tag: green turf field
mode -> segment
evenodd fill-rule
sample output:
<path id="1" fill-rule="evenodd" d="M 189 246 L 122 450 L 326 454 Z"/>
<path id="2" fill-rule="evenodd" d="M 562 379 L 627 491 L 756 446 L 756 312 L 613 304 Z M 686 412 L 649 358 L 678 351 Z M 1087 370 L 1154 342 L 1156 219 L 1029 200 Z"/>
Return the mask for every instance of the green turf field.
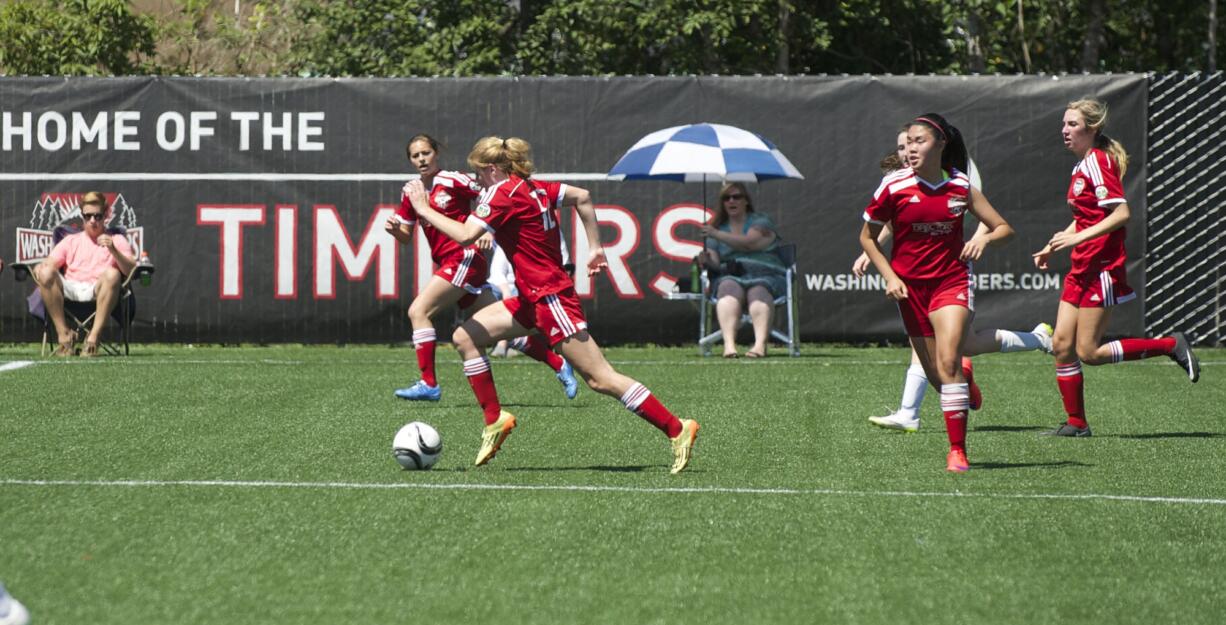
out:
<path id="1" fill-rule="evenodd" d="M 808 346 L 802 358 L 729 361 L 696 357 L 691 349 L 619 348 L 606 351 L 621 371 L 641 380 L 678 414 L 703 423 L 695 459 L 686 473 L 670 477 L 668 440 L 615 401 L 586 390 L 567 402 L 551 371 L 523 357 L 493 362 L 504 403 L 521 421 L 493 464 L 472 470 L 482 422 L 456 357 L 440 349 L 443 401 L 427 405 L 400 402 L 390 392 L 415 380 L 411 347 L 184 348 L 136 346 L 130 358 L 48 361 L 0 372 L 0 575 L 38 624 L 484 623 L 939 623 L 1222 623 L 1226 600 L 1226 350 L 1200 350 L 1205 371 L 1195 386 L 1167 359 L 1087 369 L 1087 399 L 1093 439 L 1054 439 L 1035 436 L 1062 420 L 1050 357 L 1034 353 L 977 357 L 985 408 L 971 417 L 969 474 L 944 473 L 946 441 L 935 392 L 926 399 L 923 430 L 913 436 L 873 429 L 864 418 L 895 408 L 908 355 L 902 350 Z M 402 472 L 389 453 L 393 432 L 412 419 L 434 424 L 444 436 L 445 452 L 433 472 Z M 37 346 L 0 347 L 0 362 L 36 359 Z"/>

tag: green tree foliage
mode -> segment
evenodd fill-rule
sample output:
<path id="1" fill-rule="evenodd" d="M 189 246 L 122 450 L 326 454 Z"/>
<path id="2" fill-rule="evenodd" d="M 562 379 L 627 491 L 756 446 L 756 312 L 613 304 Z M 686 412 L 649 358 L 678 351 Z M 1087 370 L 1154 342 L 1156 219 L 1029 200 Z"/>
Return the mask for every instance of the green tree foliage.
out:
<path id="1" fill-rule="evenodd" d="M 518 44 L 517 59 L 524 73 L 555 74 L 725 74 L 790 73 L 791 51 L 823 50 L 829 42 L 825 22 L 814 14 L 812 9 L 787 0 L 645 0 L 617 2 L 598 0 L 570 0 L 545 3 L 531 19 Z"/>
<path id="2" fill-rule="evenodd" d="M 503 0 L 307 0 L 298 4 L 295 14 L 305 33 L 298 43 L 291 73 L 345 76 L 383 76 L 442 75 L 459 76 L 506 73 L 513 59 L 516 19 L 513 7 Z"/>
<path id="3" fill-rule="evenodd" d="M 1146 71 L 1192 71 L 1208 67 L 1208 0 L 242 0 L 181 0 L 161 7 L 156 18 L 135 15 L 125 0 L 0 0 L 0 70 L 10 74 L 123 74 L 147 71 L 187 74 L 245 74 L 367 76 L 460 76 L 525 74 L 614 75 L 625 74 L 974 73 Z M 1226 65 L 1226 46 L 1217 47 L 1218 65 Z M 1218 21 L 1217 38 L 1226 34 L 1226 20 Z"/>
<path id="4" fill-rule="evenodd" d="M 125 0 L 16 0 L 0 4 L 0 70 L 9 75 L 121 75 L 138 73 L 148 68 L 148 58 L 154 54 L 154 26 L 151 17 L 134 14 Z"/>

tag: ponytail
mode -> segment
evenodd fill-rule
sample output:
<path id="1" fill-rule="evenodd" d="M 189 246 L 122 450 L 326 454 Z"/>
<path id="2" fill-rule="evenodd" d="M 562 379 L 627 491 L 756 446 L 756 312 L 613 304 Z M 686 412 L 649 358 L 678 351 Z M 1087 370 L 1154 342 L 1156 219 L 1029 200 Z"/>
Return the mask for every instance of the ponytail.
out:
<path id="1" fill-rule="evenodd" d="M 1100 132 L 1095 136 L 1094 146 L 1108 154 L 1111 159 L 1115 161 L 1119 169 L 1119 176 L 1122 181 L 1129 162 L 1129 157 L 1123 145 L 1118 141 Z"/>
<path id="2" fill-rule="evenodd" d="M 481 139 L 475 144 L 467 159 L 470 166 L 475 169 L 491 165 L 506 173 L 515 175 L 524 179 L 529 179 L 536 169 L 531 159 L 531 145 L 526 141 L 516 137 L 504 139 L 494 136 L 490 136 Z"/>

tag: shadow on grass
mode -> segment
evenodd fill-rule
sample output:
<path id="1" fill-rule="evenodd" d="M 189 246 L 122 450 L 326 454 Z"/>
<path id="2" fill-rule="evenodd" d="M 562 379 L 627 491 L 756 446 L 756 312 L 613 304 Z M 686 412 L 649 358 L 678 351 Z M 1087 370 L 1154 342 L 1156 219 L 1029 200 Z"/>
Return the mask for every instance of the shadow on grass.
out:
<path id="1" fill-rule="evenodd" d="M 1152 432 L 1154 433 L 1134 434 L 1125 434 L 1105 435 L 1105 437 L 1136 440 L 1142 440 L 1172 438 L 1221 438 L 1225 436 L 1223 433 L 1213 432 Z"/>
<path id="2" fill-rule="evenodd" d="M 971 428 L 971 431 L 978 432 L 1016 432 L 1039 431 L 1049 430 L 1051 428 L 1040 426 L 1027 426 L 987 425 L 985 426 L 979 426 Z"/>
<path id="3" fill-rule="evenodd" d="M 694 356 L 699 360 L 708 360 L 714 362 L 728 362 L 772 360 L 785 361 L 790 360 L 823 359 L 840 359 L 860 357 L 860 354 L 850 353 L 824 352 L 818 353 L 811 350 L 806 351 L 802 348 L 801 352 L 796 356 L 791 356 L 785 347 L 775 346 L 769 350 L 766 356 L 757 358 L 745 357 L 742 350 L 738 358 L 721 358 L 718 345 L 710 356 Z M 738 348 L 744 350 L 743 345 Z"/>
<path id="4" fill-rule="evenodd" d="M 580 471 L 596 471 L 620 473 L 632 473 L 641 472 L 650 469 L 668 469 L 670 465 L 645 465 L 617 466 L 595 465 L 596 466 L 554 467 L 510 467 L 504 470 L 508 472 L 520 471 L 541 472 Z"/>
<path id="5" fill-rule="evenodd" d="M 971 468 L 977 470 L 1016 469 L 1034 468 L 1055 469 L 1074 467 L 1092 467 L 1097 465 L 1084 463 L 1076 461 L 1060 461 L 1058 462 L 1032 463 L 999 463 L 995 462 L 971 463 Z"/>
<path id="6" fill-rule="evenodd" d="M 512 402 L 502 402 L 500 406 L 515 408 L 556 408 L 577 405 L 570 401 L 566 403 L 559 402 L 549 403 Z"/>

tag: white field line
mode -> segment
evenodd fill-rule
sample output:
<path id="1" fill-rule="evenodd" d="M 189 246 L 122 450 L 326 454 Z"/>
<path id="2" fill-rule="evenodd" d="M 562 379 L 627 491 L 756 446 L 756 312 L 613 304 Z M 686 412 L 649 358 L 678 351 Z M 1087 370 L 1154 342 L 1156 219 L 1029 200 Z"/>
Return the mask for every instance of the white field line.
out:
<path id="1" fill-rule="evenodd" d="M 0 372 L 11 371 L 34 365 L 36 363 L 32 361 L 13 361 L 0 364 Z"/>
<path id="2" fill-rule="evenodd" d="M 415 365 L 410 348 L 406 348 L 406 357 L 402 359 L 355 360 L 350 362 L 338 361 L 317 361 L 266 359 L 247 360 L 243 359 L 113 359 L 71 360 L 49 361 L 49 364 L 97 366 L 104 364 L 112 364 L 124 366 L 160 366 L 181 364 L 190 365 L 262 365 L 299 366 L 311 364 L 324 364 L 334 366 L 349 364 L 365 366 L 404 365 Z M 883 360 L 846 360 L 840 359 L 824 361 L 819 358 L 794 358 L 780 357 L 776 359 L 756 360 L 751 363 L 717 358 L 708 358 L 689 360 L 631 360 L 609 359 L 612 365 L 685 366 L 746 366 L 750 367 L 771 366 L 821 367 L 862 366 L 905 366 L 908 362 L 906 358 Z M 993 361 L 990 366 L 1045 367 L 1055 368 L 1051 362 L 1011 360 Z M 1151 367 L 1177 366 L 1167 360 L 1152 359 L 1145 361 L 1130 361 L 1124 366 L 1131 368 L 1142 366 Z M 511 365 L 538 365 L 533 359 L 516 357 L 512 359 L 491 359 L 491 363 L 498 366 Z M 1226 361 L 1201 361 L 1201 368 L 1226 365 Z M 443 364 L 459 364 L 460 360 L 453 358 L 439 358 L 437 362 Z"/>
<path id="3" fill-rule="evenodd" d="M 0 486 L 61 487 L 178 487 L 366 490 L 515 491 L 580 492 L 585 493 L 598 492 L 649 494 L 698 494 L 784 496 L 818 496 L 892 498 L 962 498 L 1123 502 L 1225 506 L 1226 499 L 1098 494 L 998 493 L 900 491 L 869 491 L 821 489 L 710 487 L 671 487 L 663 488 L 573 485 L 446 484 L 309 482 L 202 480 L 36 480 L 2 479 Z"/>
<path id="4" fill-rule="evenodd" d="M 0 181 L 194 181 L 264 181 L 275 182 L 298 181 L 314 182 L 333 181 L 366 182 L 402 182 L 419 178 L 418 174 L 400 173 L 292 173 L 270 172 L 228 172 L 206 173 L 193 172 L 175 173 L 153 172 L 75 172 L 71 173 L 49 172 L 32 172 L 28 173 L 0 173 Z M 568 172 L 550 173 L 534 173 L 534 178 L 542 180 L 559 180 L 608 181 L 608 174 L 596 172 Z"/>

